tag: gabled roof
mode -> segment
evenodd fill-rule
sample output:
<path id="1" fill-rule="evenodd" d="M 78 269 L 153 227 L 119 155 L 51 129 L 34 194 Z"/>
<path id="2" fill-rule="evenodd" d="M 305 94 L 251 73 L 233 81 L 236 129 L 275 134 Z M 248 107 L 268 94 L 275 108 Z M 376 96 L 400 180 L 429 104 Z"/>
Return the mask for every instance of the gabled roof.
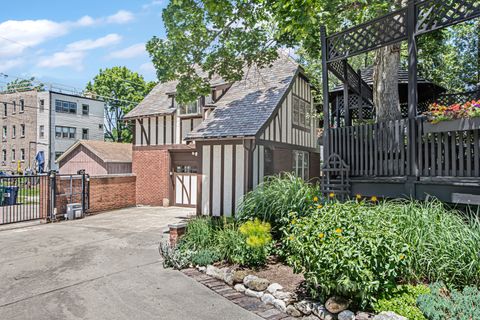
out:
<path id="1" fill-rule="evenodd" d="M 84 147 L 100 158 L 103 162 L 108 163 L 127 163 L 132 162 L 132 144 L 128 143 L 107 142 L 103 141 L 87 140 L 79 140 L 66 150 L 56 161 L 59 162 L 65 158 L 69 154 L 74 151 L 77 147 L 82 146 Z"/>
<path id="2" fill-rule="evenodd" d="M 276 108 L 281 103 L 298 71 L 300 67 L 291 59 L 285 55 L 281 54 L 279 59 L 277 60 L 269 67 L 261 69 L 249 70 L 246 74 L 244 80 L 235 82 L 220 100 L 215 103 L 215 108 L 208 118 L 187 135 L 186 140 L 231 137 L 238 137 L 255 136 L 262 127 L 268 120 Z"/>

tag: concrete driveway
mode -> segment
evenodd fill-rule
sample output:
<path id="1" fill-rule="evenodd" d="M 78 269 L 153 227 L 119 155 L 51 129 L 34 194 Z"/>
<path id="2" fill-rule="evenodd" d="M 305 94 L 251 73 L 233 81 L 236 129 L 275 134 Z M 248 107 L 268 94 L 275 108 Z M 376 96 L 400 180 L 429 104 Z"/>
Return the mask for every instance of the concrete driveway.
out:
<path id="1" fill-rule="evenodd" d="M 105 213 L 79 220 L 0 231 L 0 319 L 96 319 L 210 319 L 259 319 L 258 317 L 232 303 L 179 272 L 163 269 L 158 250 L 158 245 L 168 224 L 180 220 L 192 210 L 176 208 L 145 208 L 126 209 Z"/>

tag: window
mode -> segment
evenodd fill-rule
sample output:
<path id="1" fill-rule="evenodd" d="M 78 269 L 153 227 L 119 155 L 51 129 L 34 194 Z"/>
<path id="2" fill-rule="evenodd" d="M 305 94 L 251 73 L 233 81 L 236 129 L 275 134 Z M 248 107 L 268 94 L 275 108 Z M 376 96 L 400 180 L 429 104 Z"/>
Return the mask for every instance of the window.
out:
<path id="1" fill-rule="evenodd" d="M 8 150 L 4 149 L 2 151 L 2 161 L 5 162 L 7 161 L 7 151 Z"/>
<path id="2" fill-rule="evenodd" d="M 21 161 L 25 161 L 25 149 L 21 148 L 23 149 L 20 149 L 20 159 Z"/>
<path id="3" fill-rule="evenodd" d="M 55 137 L 57 138 L 61 138 L 62 136 L 62 127 L 56 126 L 55 129 Z"/>
<path id="4" fill-rule="evenodd" d="M 42 98 L 40 101 L 39 99 L 39 108 L 41 112 L 43 112 L 45 107 L 45 102 Z"/>
<path id="5" fill-rule="evenodd" d="M 304 151 L 293 151 L 293 172 L 297 177 L 301 177 L 302 179 L 307 180 L 309 179 L 309 153 Z"/>
<path id="6" fill-rule="evenodd" d="M 71 139 L 75 139 L 76 133 L 76 128 L 70 127 L 56 126 L 55 129 L 55 137 L 58 138 Z"/>
<path id="7" fill-rule="evenodd" d="M 25 125 L 26 124 L 21 124 L 21 137 L 25 137 L 26 130 Z"/>
<path id="8" fill-rule="evenodd" d="M 2 133 L 2 139 L 5 140 L 7 139 L 7 135 L 8 129 L 7 131 L 7 126 L 3 126 Z"/>
<path id="9" fill-rule="evenodd" d="M 82 131 L 82 139 L 84 140 L 88 140 L 88 129 L 83 128 Z"/>
<path id="10" fill-rule="evenodd" d="M 55 111 L 61 113 L 65 113 L 76 114 L 77 112 L 77 105 L 75 102 L 71 102 L 59 100 L 55 100 Z"/>
<path id="11" fill-rule="evenodd" d="M 8 113 L 8 105 L 9 104 L 5 103 L 3 105 L 3 116 L 6 117 L 7 117 Z"/>
<path id="12" fill-rule="evenodd" d="M 12 127 L 12 138 L 15 138 L 16 136 L 16 127 L 14 124 Z"/>
<path id="13" fill-rule="evenodd" d="M 75 139 L 76 133 L 76 128 L 69 128 L 69 138 L 71 139 Z"/>
<path id="14" fill-rule="evenodd" d="M 12 103 L 13 107 L 12 114 L 15 114 L 16 112 L 16 101 L 13 101 Z"/>
<path id="15" fill-rule="evenodd" d="M 42 126 L 39 126 L 39 138 L 44 138 L 45 134 L 45 129 L 44 125 L 40 125 Z"/>
<path id="16" fill-rule="evenodd" d="M 102 130 L 103 130 L 103 124 L 99 124 L 99 129 Z"/>
<path id="17" fill-rule="evenodd" d="M 293 124 L 299 126 L 306 128 L 310 128 L 310 112 L 311 108 L 310 107 L 310 103 L 298 97 L 294 96 L 293 99 Z"/>
<path id="18" fill-rule="evenodd" d="M 16 158 L 15 149 L 12 149 L 11 152 L 11 161 L 14 162 L 15 162 Z"/>
<path id="19" fill-rule="evenodd" d="M 182 115 L 198 114 L 198 101 L 195 101 L 186 105 L 181 105 L 179 109 L 179 114 Z"/>
<path id="20" fill-rule="evenodd" d="M 82 115 L 89 115 L 89 105 L 87 104 L 82 104 Z"/>
<path id="21" fill-rule="evenodd" d="M 24 100 L 22 98 L 20 101 L 20 112 L 24 112 L 25 108 Z"/>

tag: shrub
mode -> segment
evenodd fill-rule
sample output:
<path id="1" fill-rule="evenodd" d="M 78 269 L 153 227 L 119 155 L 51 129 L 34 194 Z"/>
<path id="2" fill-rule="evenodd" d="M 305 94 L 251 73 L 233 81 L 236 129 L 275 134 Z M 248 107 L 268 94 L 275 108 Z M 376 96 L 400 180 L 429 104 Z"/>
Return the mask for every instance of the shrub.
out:
<path id="1" fill-rule="evenodd" d="M 163 259 L 163 266 L 166 268 L 173 268 L 178 270 L 186 268 L 190 265 L 193 252 L 189 250 L 180 250 L 179 248 L 171 246 L 167 243 L 161 243 L 159 246 L 159 252 Z"/>
<path id="2" fill-rule="evenodd" d="M 247 261 L 249 266 L 257 266 L 265 264 L 269 254 L 271 247 L 272 238 L 271 233 L 271 225 L 267 222 L 262 222 L 256 218 L 254 221 L 248 221 L 243 224 L 239 227 L 239 232 L 243 235 L 246 246 L 244 260 Z"/>
<path id="3" fill-rule="evenodd" d="M 392 311 L 411 320 L 424 320 L 426 319 L 421 311 L 416 305 L 417 298 L 422 294 L 430 293 L 430 289 L 426 286 L 422 285 L 412 286 L 414 285 L 401 285 L 388 296 L 383 297 L 377 301 L 373 303 L 373 308 L 376 313 L 379 313 L 383 311 Z"/>
<path id="4" fill-rule="evenodd" d="M 334 294 L 352 298 L 363 306 L 373 301 L 382 293 L 387 293 L 396 287 L 396 280 L 405 274 L 409 253 L 407 244 L 395 231 L 393 224 L 387 220 L 380 219 L 379 207 L 355 202 L 338 203 L 334 202 L 306 217 L 299 217 L 293 213 L 290 217 L 290 225 L 284 228 L 285 237 L 284 244 L 289 255 L 288 260 L 296 272 L 303 272 L 312 295 L 319 295 L 321 299 Z"/>
<path id="5" fill-rule="evenodd" d="M 188 223 L 186 234 L 180 238 L 179 245 L 180 250 L 189 250 L 196 251 L 210 248 L 214 247 L 215 243 L 215 235 L 216 229 L 215 222 L 211 218 L 207 217 L 201 217 L 190 220 Z"/>
<path id="6" fill-rule="evenodd" d="M 191 256 L 191 263 L 196 266 L 198 265 L 200 266 L 204 266 L 215 263 L 216 262 L 220 260 L 221 260 L 221 256 L 217 249 L 213 248 L 211 249 L 202 249 L 198 251 L 193 253 Z"/>
<path id="7" fill-rule="evenodd" d="M 431 293 L 419 296 L 417 302 L 419 307 L 427 318 L 431 320 L 467 320 L 480 319 L 480 291 L 475 287 L 465 287 L 462 292 L 452 289 L 449 290 L 442 282 L 430 285 Z"/>
<path id="8" fill-rule="evenodd" d="M 246 264 L 245 258 L 246 244 L 245 239 L 243 236 L 233 224 L 230 224 L 218 231 L 216 236 L 218 242 L 217 247 L 221 257 L 223 259 L 230 263 L 243 265 Z"/>
<path id="9" fill-rule="evenodd" d="M 308 215 L 318 204 L 320 191 L 318 185 L 313 185 L 306 182 L 302 179 L 290 174 L 285 174 L 280 176 L 274 176 L 270 177 L 256 188 L 245 196 L 239 209 L 238 216 L 241 220 L 252 220 L 256 218 L 271 223 L 272 231 L 277 238 L 281 235 L 280 228 L 288 222 L 288 214 L 295 211 L 299 216 Z"/>

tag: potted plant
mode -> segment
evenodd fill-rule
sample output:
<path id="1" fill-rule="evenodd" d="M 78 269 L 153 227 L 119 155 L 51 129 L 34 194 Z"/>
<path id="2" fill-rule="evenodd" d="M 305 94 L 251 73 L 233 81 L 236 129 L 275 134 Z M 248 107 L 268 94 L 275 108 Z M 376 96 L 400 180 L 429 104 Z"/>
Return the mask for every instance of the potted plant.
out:
<path id="1" fill-rule="evenodd" d="M 475 100 L 462 104 L 455 104 L 448 106 L 435 103 L 429 106 L 429 111 L 426 113 L 428 121 L 423 124 L 423 131 L 426 133 L 455 131 L 463 131 L 480 129 L 480 100 L 476 101 Z"/>

